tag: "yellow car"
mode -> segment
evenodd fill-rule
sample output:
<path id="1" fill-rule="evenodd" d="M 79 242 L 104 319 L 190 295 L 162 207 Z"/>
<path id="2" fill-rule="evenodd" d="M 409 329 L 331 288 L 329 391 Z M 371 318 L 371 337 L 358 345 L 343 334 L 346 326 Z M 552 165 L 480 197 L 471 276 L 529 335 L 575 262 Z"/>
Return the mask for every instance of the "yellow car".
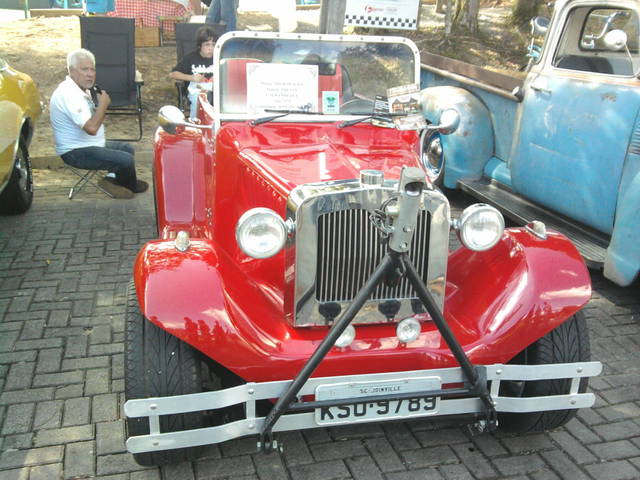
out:
<path id="1" fill-rule="evenodd" d="M 32 203 L 33 193 L 33 180 L 28 148 L 33 135 L 35 123 L 42 111 L 40 96 L 33 80 L 27 75 L 11 68 L 4 59 L 0 58 L 0 213 L 11 214 L 25 213 Z"/>

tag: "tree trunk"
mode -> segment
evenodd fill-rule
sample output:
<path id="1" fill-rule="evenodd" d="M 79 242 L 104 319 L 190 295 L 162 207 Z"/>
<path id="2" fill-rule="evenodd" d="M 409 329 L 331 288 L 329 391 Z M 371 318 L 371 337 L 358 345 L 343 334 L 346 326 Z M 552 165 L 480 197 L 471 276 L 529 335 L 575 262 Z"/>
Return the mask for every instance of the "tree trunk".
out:
<path id="1" fill-rule="evenodd" d="M 478 33 L 478 24 L 479 0 L 456 0 L 454 11 L 452 24 L 453 30 L 461 29 L 465 30 L 474 35 Z"/>
<path id="2" fill-rule="evenodd" d="M 454 0 L 446 0 L 445 24 L 445 41 L 448 41 L 451 34 L 452 28 L 452 17 L 454 2 Z"/>
<path id="3" fill-rule="evenodd" d="M 534 17 L 538 14 L 540 7 L 544 4 L 544 0 L 515 0 L 512 11 L 511 18 L 511 23 L 521 29 L 527 29 L 530 21 Z"/>

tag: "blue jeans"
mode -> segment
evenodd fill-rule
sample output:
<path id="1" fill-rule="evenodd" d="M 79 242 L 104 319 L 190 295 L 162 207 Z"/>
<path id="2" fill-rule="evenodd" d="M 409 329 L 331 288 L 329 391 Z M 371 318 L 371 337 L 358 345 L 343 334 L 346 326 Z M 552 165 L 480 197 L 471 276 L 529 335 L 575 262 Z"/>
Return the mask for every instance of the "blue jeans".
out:
<path id="1" fill-rule="evenodd" d="M 206 21 L 207 24 L 217 24 L 222 23 L 226 24 L 226 32 L 236 30 L 236 9 L 237 7 L 236 0 L 213 0 L 207 14 Z"/>
<path id="2" fill-rule="evenodd" d="M 133 191 L 135 190 L 137 182 L 135 167 L 134 152 L 134 148 L 129 143 L 107 140 L 105 147 L 98 147 L 94 146 L 88 147 L 78 148 L 61 155 L 63 161 L 73 167 L 88 170 L 107 170 L 115 174 L 117 183 Z"/>

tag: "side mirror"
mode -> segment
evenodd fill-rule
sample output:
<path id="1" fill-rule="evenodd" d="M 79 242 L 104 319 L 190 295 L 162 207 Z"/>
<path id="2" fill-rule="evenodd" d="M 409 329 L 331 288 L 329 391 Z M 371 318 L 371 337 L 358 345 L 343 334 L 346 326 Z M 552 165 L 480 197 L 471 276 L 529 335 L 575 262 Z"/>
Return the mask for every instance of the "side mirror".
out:
<path id="1" fill-rule="evenodd" d="M 460 121 L 460 116 L 458 112 L 454 108 L 450 108 L 445 110 L 441 113 L 439 125 L 428 125 L 426 128 L 427 131 L 438 131 L 440 134 L 447 135 L 451 134 L 456 131 L 459 125 Z"/>
<path id="2" fill-rule="evenodd" d="M 191 127 L 201 129 L 211 129 L 212 125 L 201 125 L 187 122 L 184 115 L 180 109 L 175 106 L 168 105 L 160 108 L 158 115 L 158 120 L 160 125 L 163 130 L 170 134 L 176 134 L 178 126 L 187 127 Z"/>
<path id="3" fill-rule="evenodd" d="M 544 36 L 547 32 L 550 20 L 546 17 L 536 16 L 531 21 L 531 31 L 532 35 L 537 36 Z"/>
<path id="4" fill-rule="evenodd" d="M 625 49 L 627 45 L 627 34 L 622 30 L 618 29 L 614 29 L 606 33 L 603 40 L 604 44 L 606 48 L 612 51 L 619 51 Z"/>

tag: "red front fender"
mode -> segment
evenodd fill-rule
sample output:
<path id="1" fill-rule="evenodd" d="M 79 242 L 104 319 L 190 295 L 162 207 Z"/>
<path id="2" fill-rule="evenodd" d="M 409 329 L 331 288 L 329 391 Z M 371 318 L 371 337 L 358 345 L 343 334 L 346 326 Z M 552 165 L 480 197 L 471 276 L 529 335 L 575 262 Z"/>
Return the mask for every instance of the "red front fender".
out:
<path id="1" fill-rule="evenodd" d="M 135 266 L 135 284 L 142 312 L 152 322 L 188 343 L 248 381 L 264 381 L 293 378 L 326 334 L 326 328 L 293 328 L 284 319 L 283 305 L 277 292 L 265 291 L 251 280 L 250 272 L 244 272 L 211 242 L 194 241 L 186 253 L 179 253 L 168 240 L 148 243 L 138 255 Z M 590 298 L 591 291 L 589 275 L 575 247 L 560 234 L 550 233 L 547 240 L 540 240 L 525 230 L 511 229 L 506 232 L 501 242 L 488 252 L 473 252 L 462 248 L 450 255 L 444 315 L 472 362 L 478 364 L 503 363 L 577 312 Z M 406 345 L 397 341 L 394 324 L 357 326 L 357 339 L 346 349 L 333 348 L 313 376 L 340 375 L 449 367 L 458 365 L 433 323 L 427 320 L 418 340 Z"/>

